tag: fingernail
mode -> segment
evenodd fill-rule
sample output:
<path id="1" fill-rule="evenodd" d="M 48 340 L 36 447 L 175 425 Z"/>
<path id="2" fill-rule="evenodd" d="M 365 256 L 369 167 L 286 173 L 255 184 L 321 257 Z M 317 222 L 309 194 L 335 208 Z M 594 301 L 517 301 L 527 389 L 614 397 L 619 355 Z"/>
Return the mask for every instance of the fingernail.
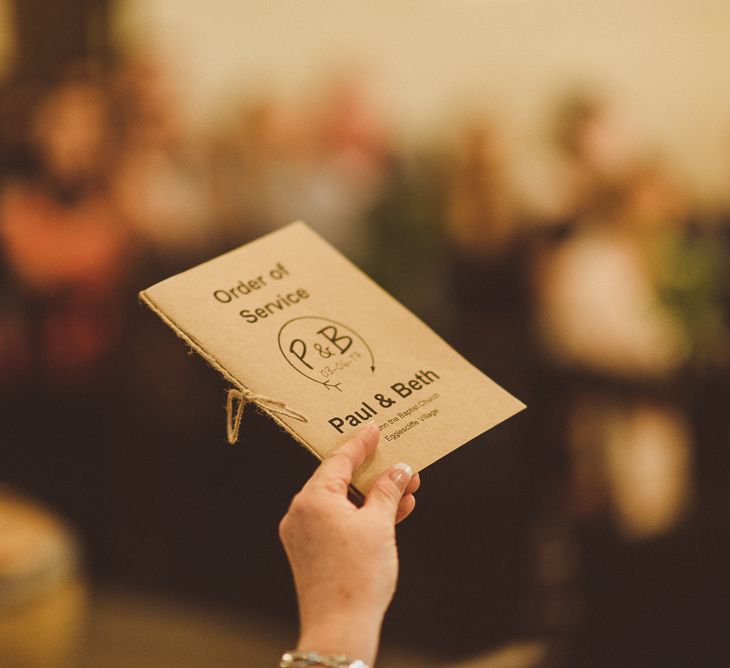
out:
<path id="1" fill-rule="evenodd" d="M 399 463 L 394 466 L 389 475 L 390 479 L 402 490 L 405 489 L 413 474 L 412 468 L 407 463 Z"/>

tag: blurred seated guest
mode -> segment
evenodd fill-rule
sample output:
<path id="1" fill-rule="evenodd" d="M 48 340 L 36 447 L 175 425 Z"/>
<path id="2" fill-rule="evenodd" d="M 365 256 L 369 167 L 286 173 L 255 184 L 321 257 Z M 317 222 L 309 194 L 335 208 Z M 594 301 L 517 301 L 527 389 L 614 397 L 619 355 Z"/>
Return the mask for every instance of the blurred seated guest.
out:
<path id="1" fill-rule="evenodd" d="M 303 220 L 351 258 L 361 260 L 368 257 L 367 215 L 382 194 L 391 155 L 390 139 L 377 103 L 363 78 L 345 76 L 328 85 L 318 98 L 297 103 L 282 100 L 270 94 L 258 94 L 244 104 L 228 126 L 218 133 L 211 155 L 211 167 L 215 214 L 222 223 L 227 235 L 235 241 L 246 240 L 299 219 Z"/>
<path id="2" fill-rule="evenodd" d="M 276 218 L 278 193 L 293 187 L 294 174 L 291 164 L 298 150 L 303 122 L 297 117 L 296 110 L 270 93 L 258 93 L 236 106 L 232 118 L 224 123 L 215 136 L 210 149 L 210 164 L 213 214 L 230 244 L 235 245 L 248 241 L 269 231 L 281 222 Z"/>
<path id="3" fill-rule="evenodd" d="M 580 233 L 557 249 L 542 266 L 538 274 L 539 308 L 539 322 L 544 342 L 551 355 L 565 364 L 604 373 L 632 376 L 661 374 L 675 370 L 686 359 L 687 343 L 680 328 L 660 304 L 649 274 L 646 261 L 631 239 L 601 226 Z"/>
<path id="4" fill-rule="evenodd" d="M 538 266 L 536 280 L 540 306 L 539 322 L 548 348 L 565 362 L 611 375 L 627 377 L 654 377 L 669 373 L 687 363 L 694 354 L 704 356 L 719 338 L 722 321 L 720 300 L 721 258 L 709 239 L 687 224 L 689 217 L 686 200 L 673 181 L 654 163 L 640 163 L 628 174 L 625 186 L 616 193 L 613 206 L 584 219 L 573 236 L 556 245 Z"/>
<path id="5" fill-rule="evenodd" d="M 492 124 L 481 120 L 475 120 L 461 129 L 450 185 L 449 205 L 447 215 L 447 231 L 450 240 L 461 254 L 488 261 L 492 259 L 498 260 L 507 252 L 515 234 L 513 204 L 511 197 L 502 145 L 498 132 Z"/>
<path id="6" fill-rule="evenodd" d="M 0 647 L 2 651 L 2 664 L 4 668 L 60 668 L 76 665 L 86 604 L 85 588 L 80 578 L 77 544 L 74 537 L 63 523 L 40 506 L 0 486 Z"/>
<path id="7" fill-rule="evenodd" d="M 303 205 L 312 214 L 305 214 L 305 220 L 310 220 L 315 229 L 347 255 L 357 261 L 362 261 L 373 249 L 368 248 L 369 237 L 366 217 L 383 192 L 392 150 L 387 124 L 383 116 L 382 102 L 376 97 L 374 88 L 363 74 L 348 73 L 332 80 L 324 90 L 318 103 L 314 105 L 303 156 L 305 185 Z"/>
<path id="8" fill-rule="evenodd" d="M 450 254 L 450 303 L 456 306 L 454 333 L 470 358 L 508 384 L 516 367 L 514 363 L 520 354 L 515 347 L 524 328 L 520 320 L 524 309 L 523 272 L 518 224 L 501 139 L 494 127 L 485 121 L 477 120 L 462 128 L 449 182 L 446 209 L 446 236 Z"/>
<path id="9" fill-rule="evenodd" d="M 587 94 L 578 94 L 566 99 L 558 113 L 555 130 L 557 146 L 564 156 L 568 179 L 572 190 L 571 204 L 573 217 L 593 214 L 602 206 L 604 199 L 611 196 L 615 188 L 623 183 L 636 155 L 637 146 L 631 127 L 619 108 L 597 95 Z"/>
<path id="10" fill-rule="evenodd" d="M 516 171 L 525 215 L 536 222 L 569 225 L 588 215 L 594 215 L 613 201 L 616 189 L 620 189 L 636 159 L 638 146 L 632 127 L 618 107 L 598 94 L 590 92 L 577 92 L 565 97 L 560 103 L 553 120 L 550 134 L 551 144 L 542 158 L 523 165 Z"/>
<path id="11" fill-rule="evenodd" d="M 164 67 L 160 59 L 148 54 L 140 53 L 129 59 L 115 75 L 115 96 L 120 112 L 120 122 L 124 132 L 124 139 L 113 183 L 118 206 L 137 234 L 170 265 L 167 271 L 174 271 L 207 257 L 218 241 L 218 233 L 213 227 L 209 188 L 203 166 L 202 155 L 188 135 L 186 124 L 181 112 L 182 107 L 170 82 L 173 78 L 168 68 Z"/>
<path id="12" fill-rule="evenodd" d="M 380 197 L 384 187 L 391 154 L 390 138 L 376 98 L 363 77 L 347 75 L 328 83 L 315 100 L 305 99 L 299 106 L 305 110 L 303 114 L 295 107 L 283 110 L 272 109 L 273 114 L 263 119 L 269 138 L 269 157 L 261 165 L 266 169 L 264 187 L 268 197 L 268 223 L 272 229 L 298 219 L 304 220 L 333 245 L 358 263 L 370 254 L 367 215 Z"/>
<path id="13" fill-rule="evenodd" d="M 27 334 L 31 342 L 38 378 L 63 384 L 80 383 L 93 378 L 99 364 L 116 343 L 119 332 L 117 319 L 119 290 L 128 271 L 129 237 L 126 227 L 110 195 L 109 183 L 118 144 L 108 98 L 102 85 L 88 79 L 72 78 L 51 89 L 33 115 L 27 144 L 30 168 L 11 175 L 0 195 L 0 246 L 4 247 L 9 274 L 25 308 Z"/>
<path id="14" fill-rule="evenodd" d="M 567 438 L 570 448 L 578 512 L 593 514 L 609 506 L 620 530 L 630 538 L 647 538 L 671 530 L 685 515 L 691 496 L 691 453 L 695 443 L 678 390 L 678 373 L 705 359 L 719 338 L 720 310 L 715 295 L 719 264 L 712 246 L 701 242 L 687 225 L 688 211 L 683 193 L 656 163 L 640 163 L 630 172 L 622 190 L 617 191 L 613 205 L 584 218 L 572 235 L 558 244 L 539 263 L 535 277 L 539 330 L 549 359 L 573 378 L 563 390 L 567 403 Z"/>

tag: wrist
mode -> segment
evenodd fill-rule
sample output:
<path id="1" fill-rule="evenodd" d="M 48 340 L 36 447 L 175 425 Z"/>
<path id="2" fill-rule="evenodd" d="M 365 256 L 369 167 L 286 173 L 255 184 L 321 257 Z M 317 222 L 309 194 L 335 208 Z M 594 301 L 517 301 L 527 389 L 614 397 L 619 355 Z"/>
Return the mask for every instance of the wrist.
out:
<path id="1" fill-rule="evenodd" d="M 303 624 L 297 648 L 300 651 L 316 651 L 323 654 L 344 655 L 353 661 L 359 659 L 371 667 L 374 663 L 378 648 L 382 618 L 377 618 L 358 616 L 339 616 L 328 620 L 320 620 L 313 624 Z"/>
<path id="2" fill-rule="evenodd" d="M 304 652 L 297 650 L 288 650 L 282 656 L 279 668 L 373 668 L 368 666 L 361 660 L 352 660 L 344 655 L 325 655 L 318 652 Z"/>

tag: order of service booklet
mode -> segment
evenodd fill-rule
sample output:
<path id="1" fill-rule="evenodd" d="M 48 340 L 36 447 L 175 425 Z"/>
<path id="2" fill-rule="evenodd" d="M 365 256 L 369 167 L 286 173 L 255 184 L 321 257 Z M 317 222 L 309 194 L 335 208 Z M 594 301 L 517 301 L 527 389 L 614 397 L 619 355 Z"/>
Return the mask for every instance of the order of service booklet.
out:
<path id="1" fill-rule="evenodd" d="M 399 462 L 406 462 L 418 471 L 525 408 L 523 404 L 472 365 L 407 309 L 387 293 L 304 223 L 296 222 L 140 292 L 141 299 L 233 385 L 240 401 L 236 434 L 244 401 L 253 402 L 321 460 L 369 421 L 374 421 L 380 429 L 380 446 L 356 474 L 352 484 L 363 493 L 383 470 Z M 233 396 L 229 394 L 229 414 Z"/>

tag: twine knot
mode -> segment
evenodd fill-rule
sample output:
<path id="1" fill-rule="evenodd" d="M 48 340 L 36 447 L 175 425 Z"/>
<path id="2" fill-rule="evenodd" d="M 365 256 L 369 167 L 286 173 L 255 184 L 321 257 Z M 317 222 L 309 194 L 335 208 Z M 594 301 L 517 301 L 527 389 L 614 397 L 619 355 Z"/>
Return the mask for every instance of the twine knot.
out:
<path id="1" fill-rule="evenodd" d="M 260 394 L 255 393 L 247 389 L 237 388 L 229 388 L 227 395 L 226 411 L 227 415 L 227 440 L 232 445 L 236 443 L 238 439 L 244 408 L 247 403 L 252 403 L 268 411 L 305 423 L 309 421 L 305 416 L 289 407 L 285 403 Z"/>

